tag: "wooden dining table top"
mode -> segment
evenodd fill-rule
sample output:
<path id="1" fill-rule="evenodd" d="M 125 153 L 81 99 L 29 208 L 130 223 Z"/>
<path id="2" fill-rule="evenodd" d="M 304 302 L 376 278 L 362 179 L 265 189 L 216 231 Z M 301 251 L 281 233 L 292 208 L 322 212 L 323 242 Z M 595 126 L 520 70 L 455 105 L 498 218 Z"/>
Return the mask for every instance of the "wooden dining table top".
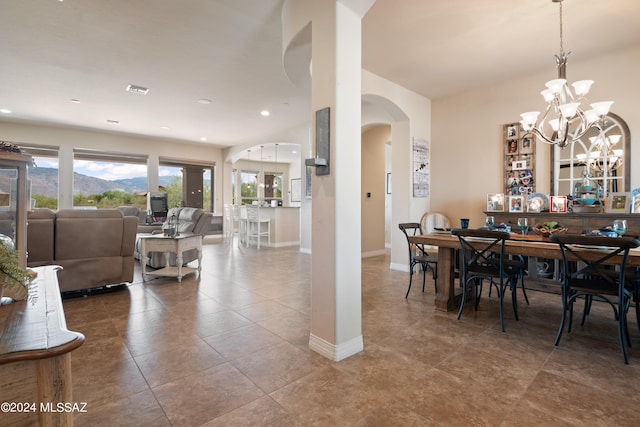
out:
<path id="1" fill-rule="evenodd" d="M 562 259 L 562 254 L 559 244 L 550 241 L 548 237 L 537 235 L 523 235 L 516 233 L 511 233 L 509 239 L 505 241 L 505 253 L 512 254 L 517 254 L 525 256 L 533 256 L 541 258 Z M 438 232 L 412 236 L 409 239 L 411 243 L 418 244 L 436 246 L 449 249 L 460 249 L 458 237 L 450 233 Z M 627 265 L 631 267 L 640 267 L 640 248 L 630 249 Z"/>

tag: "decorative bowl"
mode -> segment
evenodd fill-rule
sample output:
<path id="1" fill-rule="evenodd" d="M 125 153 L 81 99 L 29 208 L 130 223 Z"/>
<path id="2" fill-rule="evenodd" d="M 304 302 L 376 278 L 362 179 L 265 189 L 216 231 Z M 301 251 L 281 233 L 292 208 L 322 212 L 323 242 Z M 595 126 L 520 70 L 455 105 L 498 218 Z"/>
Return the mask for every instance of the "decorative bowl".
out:
<path id="1" fill-rule="evenodd" d="M 539 225 L 538 225 L 532 229 L 535 233 L 544 237 L 548 237 L 553 234 L 563 234 L 567 232 L 568 228 L 564 227 L 551 229 L 545 228 Z"/>
<path id="2" fill-rule="evenodd" d="M 579 198 L 581 199 L 577 199 L 578 203 L 585 205 L 593 205 L 597 199 L 595 198 Z"/>

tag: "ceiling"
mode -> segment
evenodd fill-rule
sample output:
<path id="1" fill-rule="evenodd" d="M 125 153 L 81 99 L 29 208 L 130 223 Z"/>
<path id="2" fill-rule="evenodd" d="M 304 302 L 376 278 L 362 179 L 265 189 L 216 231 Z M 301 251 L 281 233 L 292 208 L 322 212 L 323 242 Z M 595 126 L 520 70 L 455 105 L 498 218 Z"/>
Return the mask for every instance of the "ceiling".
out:
<path id="1" fill-rule="evenodd" d="M 10 114 L 0 112 L 0 120 L 31 122 L 78 127 L 210 144 L 218 147 L 271 145 L 288 130 L 310 121 L 310 94 L 307 88 L 294 85 L 285 76 L 282 63 L 281 12 L 282 0 L 63 0 L 0 0 L 0 109 L 12 110 Z M 365 69 L 433 99 L 548 69 L 550 78 L 555 77 L 553 55 L 559 51 L 559 5 L 549 0 L 377 0 L 363 20 L 363 65 Z M 564 0 L 565 51 L 573 51 L 572 61 L 640 43 L 640 0 Z M 124 91 L 129 84 L 150 88 L 147 95 Z M 262 109 L 271 111 L 268 117 L 261 116 Z"/>

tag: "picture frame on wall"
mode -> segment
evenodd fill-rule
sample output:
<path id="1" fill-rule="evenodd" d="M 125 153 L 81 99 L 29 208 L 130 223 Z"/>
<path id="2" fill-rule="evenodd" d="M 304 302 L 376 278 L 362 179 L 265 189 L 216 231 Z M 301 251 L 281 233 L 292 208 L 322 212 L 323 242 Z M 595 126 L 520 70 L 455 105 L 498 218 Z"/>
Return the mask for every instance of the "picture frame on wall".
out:
<path id="1" fill-rule="evenodd" d="M 632 190 L 632 191 L 630 195 L 631 207 L 631 213 L 640 213 L 640 188 Z"/>
<path id="2" fill-rule="evenodd" d="M 522 129 L 519 123 L 502 124 L 503 164 L 503 183 L 504 187 L 502 190 L 506 197 L 510 195 L 520 195 L 525 196 L 526 203 L 526 195 L 536 192 L 536 182 L 535 178 L 536 174 L 535 162 L 536 148 L 535 137 Z"/>
<path id="3" fill-rule="evenodd" d="M 567 213 L 567 196 L 550 196 L 550 204 L 549 209 L 551 213 Z"/>
<path id="4" fill-rule="evenodd" d="M 511 195 L 513 196 L 509 196 L 509 212 L 524 212 L 524 197 L 520 195 Z"/>
<path id="5" fill-rule="evenodd" d="M 606 213 L 629 213 L 630 205 L 631 205 L 630 198 L 631 200 L 630 193 L 624 192 L 613 192 L 608 194 L 608 202 L 606 208 Z"/>
<path id="6" fill-rule="evenodd" d="M 291 187 L 290 200 L 292 203 L 301 202 L 301 179 L 299 178 L 293 178 L 295 179 L 291 179 Z"/>
<path id="7" fill-rule="evenodd" d="M 488 193 L 487 196 L 487 211 L 492 212 L 504 212 L 504 193 Z"/>
<path id="8" fill-rule="evenodd" d="M 512 164 L 512 170 L 523 170 L 527 169 L 527 164 L 526 160 L 517 160 L 519 161 L 514 161 Z"/>
<path id="9" fill-rule="evenodd" d="M 533 153 L 533 148 L 534 140 L 532 135 L 524 135 L 520 141 L 519 153 L 523 154 L 528 154 Z"/>
<path id="10" fill-rule="evenodd" d="M 518 123 L 512 123 L 505 125 L 505 138 L 508 140 L 516 140 L 516 145 L 519 138 L 519 127 L 520 127 Z"/>

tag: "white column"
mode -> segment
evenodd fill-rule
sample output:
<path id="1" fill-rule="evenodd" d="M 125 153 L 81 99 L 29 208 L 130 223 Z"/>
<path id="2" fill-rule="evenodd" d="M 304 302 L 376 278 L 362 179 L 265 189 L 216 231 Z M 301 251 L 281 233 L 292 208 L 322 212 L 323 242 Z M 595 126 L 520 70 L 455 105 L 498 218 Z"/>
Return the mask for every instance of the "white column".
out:
<path id="1" fill-rule="evenodd" d="M 73 152 L 73 148 L 69 146 L 62 146 L 59 150 L 59 173 L 58 180 L 59 178 L 58 186 L 59 190 L 58 199 L 58 209 L 69 209 L 73 207 L 73 161 L 74 157 Z"/>
<path id="2" fill-rule="evenodd" d="M 322 0 L 315 2 L 312 26 L 312 115 L 315 122 L 315 111 L 330 106 L 330 175 L 312 176 L 312 310 L 310 347 L 321 354 L 338 361 L 363 350 L 361 326 L 361 210 L 360 203 L 361 181 L 361 19 L 374 0 Z M 315 123 L 312 138 L 315 154 Z"/>
<path id="3" fill-rule="evenodd" d="M 157 192 L 159 185 L 159 159 L 158 155 L 150 154 L 147 161 L 147 169 L 148 187 L 148 191 L 153 192 Z"/>

